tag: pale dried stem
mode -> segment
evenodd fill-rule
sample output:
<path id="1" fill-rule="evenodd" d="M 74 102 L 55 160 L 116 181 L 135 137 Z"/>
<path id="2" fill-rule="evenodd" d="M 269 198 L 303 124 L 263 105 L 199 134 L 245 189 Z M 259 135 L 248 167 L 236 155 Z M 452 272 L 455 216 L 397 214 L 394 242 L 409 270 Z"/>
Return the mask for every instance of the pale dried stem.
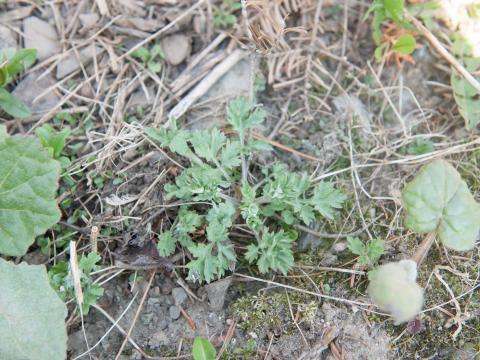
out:
<path id="1" fill-rule="evenodd" d="M 405 18 L 414 24 L 415 26 L 430 43 L 446 61 L 472 85 L 476 89 L 479 94 L 480 92 L 480 82 L 475 79 L 455 58 L 454 56 L 449 53 L 441 43 L 429 29 L 425 27 L 422 23 L 413 16 L 407 12 L 404 13 Z"/>
<path id="2" fill-rule="evenodd" d="M 417 264 L 417 269 L 421 264 L 425 258 L 429 251 L 435 239 L 435 232 L 430 232 L 432 233 L 428 233 L 422 242 L 419 246 L 416 251 L 412 257 L 412 260 L 416 262 Z"/>

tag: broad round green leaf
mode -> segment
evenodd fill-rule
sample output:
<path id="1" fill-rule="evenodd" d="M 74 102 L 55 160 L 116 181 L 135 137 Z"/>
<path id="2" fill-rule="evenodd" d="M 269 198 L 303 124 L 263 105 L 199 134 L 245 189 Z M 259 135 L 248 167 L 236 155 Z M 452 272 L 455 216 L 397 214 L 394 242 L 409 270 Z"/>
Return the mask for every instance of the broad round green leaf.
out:
<path id="1" fill-rule="evenodd" d="M 60 164 L 48 156 L 46 151 L 35 137 L 11 136 L 6 135 L 5 128 L 0 125 L 0 254 L 12 256 L 20 256 L 26 253 L 27 249 L 33 242 L 36 236 L 42 234 L 60 220 L 60 212 L 56 203 L 55 197 L 60 171 Z"/>
<path id="2" fill-rule="evenodd" d="M 50 286 L 48 276 L 44 266 L 37 265 L 33 266 L 23 263 L 15 265 L 0 258 L 0 359 L 5 360 L 29 359 L 42 360 L 64 360 L 66 356 L 66 348 L 67 334 L 64 320 L 67 314 L 66 306 Z"/>
<path id="3" fill-rule="evenodd" d="M 475 201 L 466 184 L 461 178 L 459 173 L 448 163 L 442 160 L 436 160 L 422 168 L 418 175 L 403 189 L 402 200 L 406 213 L 406 226 L 415 232 L 422 233 L 436 231 L 438 236 L 444 245 L 456 251 L 465 251 L 473 248 L 477 239 L 480 229 L 480 205 Z"/>
<path id="4" fill-rule="evenodd" d="M 416 263 L 411 260 L 403 260 L 383 265 L 369 272 L 368 274 L 370 282 L 368 289 L 369 296 L 382 309 L 389 312 L 394 318 L 396 325 L 413 319 L 421 311 L 423 304 L 423 289 L 415 282 L 417 275 Z"/>
<path id="5" fill-rule="evenodd" d="M 407 34 L 399 37 L 397 41 L 395 42 L 393 46 L 393 50 L 397 51 L 397 52 L 402 54 L 407 55 L 411 54 L 415 49 L 416 45 L 416 41 L 414 37 L 414 36 Z"/>
<path id="6" fill-rule="evenodd" d="M 196 337 L 194 341 L 193 348 L 193 352 L 192 350 L 194 360 L 214 360 L 216 357 L 216 351 L 215 349 L 208 339 L 204 337 Z"/>

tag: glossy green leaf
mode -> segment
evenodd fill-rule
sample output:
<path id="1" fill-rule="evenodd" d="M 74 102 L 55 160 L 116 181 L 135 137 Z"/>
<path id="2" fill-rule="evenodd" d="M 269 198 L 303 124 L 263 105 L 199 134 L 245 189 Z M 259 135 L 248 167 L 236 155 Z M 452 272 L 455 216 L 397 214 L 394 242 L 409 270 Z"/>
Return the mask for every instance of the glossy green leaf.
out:
<path id="1" fill-rule="evenodd" d="M 393 50 L 405 55 L 409 55 L 410 54 L 415 50 L 416 46 L 416 42 L 415 37 L 409 34 L 407 34 L 399 37 L 399 38 L 394 44 L 392 48 Z"/>
<path id="2" fill-rule="evenodd" d="M 15 118 L 23 118 L 30 117 L 31 113 L 27 105 L 26 105 L 19 99 L 13 95 L 3 88 L 0 87 L 0 109 L 9 115 Z"/>
<path id="3" fill-rule="evenodd" d="M 196 337 L 194 340 L 193 349 L 192 351 L 194 360 L 214 360 L 216 357 L 216 351 L 215 349 L 208 339 L 204 337 Z"/>
<path id="4" fill-rule="evenodd" d="M 46 151 L 36 138 L 28 136 L 7 136 L 3 127 L 0 139 L 0 254 L 12 256 L 20 256 L 26 253 L 27 249 L 33 242 L 36 236 L 42 234 L 60 220 L 60 212 L 55 201 L 55 197 L 60 171 L 60 164 L 46 155 Z"/>
<path id="5" fill-rule="evenodd" d="M 459 173 L 448 163 L 442 160 L 436 160 L 422 168 L 418 175 L 405 187 L 402 193 L 402 200 L 406 213 L 406 226 L 415 232 L 422 233 L 436 231 L 438 236 L 444 245 L 454 250 L 465 251 L 473 248 L 480 229 L 480 205 L 475 201 L 466 184 L 461 178 Z"/>
<path id="6" fill-rule="evenodd" d="M 369 295 L 375 303 L 382 309 L 389 312 L 394 318 L 396 325 L 413 319 L 421 311 L 423 304 L 423 290 L 416 282 L 417 272 L 416 263 L 411 260 L 400 260 L 402 261 L 385 264 L 369 272 L 368 275 L 370 282 L 368 289 Z"/>
<path id="7" fill-rule="evenodd" d="M 67 308 L 50 286 L 48 277 L 44 266 L 23 264 L 15 265 L 0 258 L 0 359 L 6 359 L 62 360 L 66 358 L 66 349 L 67 333 L 64 321 L 67 314 Z"/>

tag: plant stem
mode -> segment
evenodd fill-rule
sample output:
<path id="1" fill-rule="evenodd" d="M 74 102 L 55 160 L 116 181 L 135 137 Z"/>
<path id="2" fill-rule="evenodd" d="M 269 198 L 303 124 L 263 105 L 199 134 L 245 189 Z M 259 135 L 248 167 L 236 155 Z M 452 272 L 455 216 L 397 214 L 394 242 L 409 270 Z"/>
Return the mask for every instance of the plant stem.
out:
<path id="1" fill-rule="evenodd" d="M 436 236 L 435 232 L 429 232 L 419 246 L 416 251 L 412 257 L 413 258 L 411 259 L 417 263 L 417 267 L 419 267 L 425 258 L 429 251 L 434 241 Z"/>
<path id="2" fill-rule="evenodd" d="M 239 140 L 241 145 L 242 151 L 240 155 L 241 155 L 241 159 L 242 179 L 242 184 L 248 183 L 247 182 L 248 174 L 248 170 L 247 163 L 245 157 L 243 153 L 243 150 L 245 146 L 245 142 L 244 135 L 239 133 Z"/>

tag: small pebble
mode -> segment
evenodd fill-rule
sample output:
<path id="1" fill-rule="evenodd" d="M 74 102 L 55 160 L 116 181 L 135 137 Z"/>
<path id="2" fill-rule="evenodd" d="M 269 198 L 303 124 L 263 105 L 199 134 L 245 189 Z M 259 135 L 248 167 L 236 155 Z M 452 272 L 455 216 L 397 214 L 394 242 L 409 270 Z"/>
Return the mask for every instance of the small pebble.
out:
<path id="1" fill-rule="evenodd" d="M 151 295 L 157 297 L 160 295 L 160 288 L 157 286 L 155 286 L 151 291 Z"/>
<path id="2" fill-rule="evenodd" d="M 347 243 L 342 241 L 335 243 L 333 247 L 333 252 L 335 253 L 339 253 L 345 251 L 347 247 Z"/>
<path id="3" fill-rule="evenodd" d="M 172 296 L 174 300 L 175 305 L 182 305 L 187 299 L 188 298 L 186 293 L 184 289 L 180 287 L 177 287 L 172 290 Z"/>
<path id="4" fill-rule="evenodd" d="M 167 295 L 171 293 L 172 292 L 172 288 L 173 288 L 171 284 L 170 283 L 166 283 L 162 285 L 161 290 L 161 291 L 163 295 Z"/>
<path id="5" fill-rule="evenodd" d="M 178 319 L 179 318 L 181 313 L 179 308 L 176 306 L 171 306 L 169 309 L 169 313 L 171 318 L 174 320 Z"/>

